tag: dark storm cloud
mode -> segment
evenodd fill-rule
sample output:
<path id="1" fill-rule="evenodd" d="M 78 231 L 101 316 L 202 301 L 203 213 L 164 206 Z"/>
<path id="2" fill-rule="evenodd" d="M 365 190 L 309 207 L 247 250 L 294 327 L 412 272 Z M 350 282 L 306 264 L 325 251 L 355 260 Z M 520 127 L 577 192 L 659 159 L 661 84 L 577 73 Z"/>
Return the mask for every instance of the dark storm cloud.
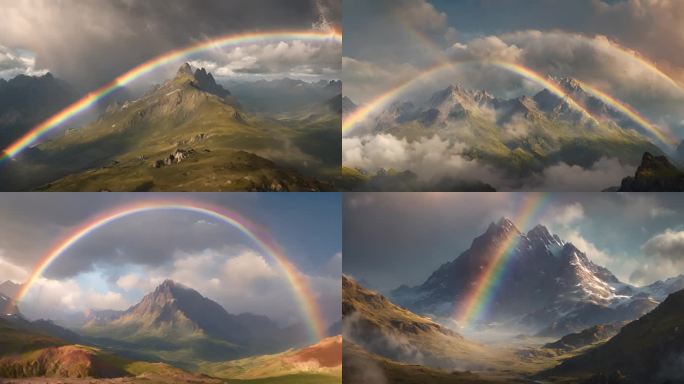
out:
<path id="1" fill-rule="evenodd" d="M 624 281 L 643 285 L 684 272 L 683 266 L 660 268 L 641 251 L 643 243 L 646 250 L 656 249 L 653 239 L 662 240 L 681 230 L 681 216 L 684 212 L 684 198 L 678 194 L 602 194 L 562 193 L 539 195 L 546 201 L 530 223 L 521 223 L 515 218 L 525 193 L 345 193 L 343 234 L 344 240 L 344 271 L 371 286 L 386 292 L 403 284 L 413 285 L 422 283 L 443 263 L 453 260 L 470 246 L 473 239 L 485 231 L 489 223 L 504 217 L 511 217 L 518 226 L 527 225 L 524 231 L 541 222 L 566 241 L 572 242 L 596 262 L 607 267 Z M 660 242 L 659 252 L 672 251 L 678 241 Z M 641 271 L 646 264 L 653 264 L 649 269 Z"/>
<path id="2" fill-rule="evenodd" d="M 321 20 L 321 12 L 328 23 L 336 26 L 340 23 L 341 7 L 338 0 L 125 0 L 100 1 L 78 0 L 0 0 L 0 43 L 9 47 L 20 47 L 36 53 L 36 67 L 50 70 L 59 76 L 78 85 L 89 89 L 110 80 L 123 72 L 153 56 L 188 44 L 199 39 L 239 32 L 284 29 L 310 29 Z"/>
<path id="3" fill-rule="evenodd" d="M 322 196 L 305 194 L 288 198 L 275 196 L 262 197 L 252 193 L 226 194 L 184 194 L 138 195 L 122 194 L 3 194 L 0 198 L 0 258 L 28 270 L 59 240 L 90 219 L 116 207 L 148 200 L 173 199 L 196 201 L 236 212 L 250 220 L 266 227 L 298 266 L 305 271 L 317 271 L 325 268 L 331 257 L 341 250 L 339 235 L 339 223 L 333 218 L 340 214 L 336 195 Z M 129 217 L 114 222 L 94 232 L 77 243 L 46 271 L 46 276 L 52 278 L 71 277 L 99 266 L 107 267 L 134 264 L 145 266 L 158 266 L 173 262 L 176 253 L 191 253 L 211 249 L 221 249 L 227 246 L 238 248 L 245 246 L 257 249 L 259 248 L 233 227 L 196 213 L 159 211 Z M 314 238 L 309 238 L 305 233 L 318 233 Z M 291 227 L 290 223 L 297 223 L 297 227 Z"/>

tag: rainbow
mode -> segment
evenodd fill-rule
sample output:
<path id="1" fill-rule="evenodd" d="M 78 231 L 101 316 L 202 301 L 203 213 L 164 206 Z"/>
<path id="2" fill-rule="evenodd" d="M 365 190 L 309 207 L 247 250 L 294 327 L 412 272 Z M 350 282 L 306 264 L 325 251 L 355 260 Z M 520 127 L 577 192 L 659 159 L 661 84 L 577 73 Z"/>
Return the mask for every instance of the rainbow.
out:
<path id="1" fill-rule="evenodd" d="M 506 267 L 520 240 L 520 235 L 513 230 L 494 250 L 490 263 L 483 268 L 469 293 L 465 297 L 457 308 L 455 317 L 457 322 L 461 327 L 466 328 L 471 324 L 479 319 L 483 313 L 490 305 L 504 274 Z M 522 228 L 527 228 L 531 221 L 546 204 L 550 195 L 543 193 L 529 193 L 524 196 L 524 200 L 513 220 Z"/>
<path id="2" fill-rule="evenodd" d="M 657 139 L 668 146 L 675 147 L 678 143 L 676 138 L 675 138 L 668 132 L 651 123 L 630 106 L 624 103 L 594 87 L 578 80 L 578 82 L 583 89 L 597 98 L 621 112 L 653 134 Z"/>
<path id="3" fill-rule="evenodd" d="M 172 201 L 147 201 L 119 207 L 88 220 L 56 243 L 52 247 L 36 264 L 29 279 L 22 287 L 13 300 L 17 303 L 21 301 L 44 272 L 51 264 L 79 241 L 101 228 L 119 219 L 146 212 L 163 210 L 184 211 L 202 214 L 233 226 L 255 243 L 266 253 L 273 258 L 285 274 L 296 296 L 309 327 L 313 341 L 324 339 L 326 332 L 326 324 L 307 279 L 286 256 L 284 251 L 270 236 L 268 232 L 235 213 L 218 208 L 194 202 Z"/>
<path id="4" fill-rule="evenodd" d="M 403 82 L 395 86 L 358 109 L 343 119 L 342 131 L 343 135 L 347 135 L 362 122 L 369 117 L 370 114 L 386 105 L 404 92 L 411 88 L 416 84 L 446 69 L 465 64 L 478 63 L 492 65 L 519 75 L 540 85 L 568 103 L 572 108 L 580 112 L 591 120 L 597 123 L 597 119 L 582 106 L 571 97 L 557 84 L 530 69 L 518 64 L 496 61 L 464 61 L 460 62 L 441 63 L 427 69 L 408 81 Z"/>
<path id="5" fill-rule="evenodd" d="M 161 66 L 199 52 L 206 50 L 246 44 L 252 44 L 265 43 L 286 40 L 324 42 L 329 41 L 342 42 L 342 35 L 336 31 L 327 32 L 307 31 L 277 31 L 275 32 L 261 32 L 230 35 L 211 39 L 165 53 L 151 59 L 135 67 L 77 101 L 35 127 L 4 150 L 0 157 L 0 161 L 15 157 L 18 153 L 37 142 L 47 133 L 68 121 L 76 115 L 91 107 L 98 101 L 120 88 L 151 72 Z"/>

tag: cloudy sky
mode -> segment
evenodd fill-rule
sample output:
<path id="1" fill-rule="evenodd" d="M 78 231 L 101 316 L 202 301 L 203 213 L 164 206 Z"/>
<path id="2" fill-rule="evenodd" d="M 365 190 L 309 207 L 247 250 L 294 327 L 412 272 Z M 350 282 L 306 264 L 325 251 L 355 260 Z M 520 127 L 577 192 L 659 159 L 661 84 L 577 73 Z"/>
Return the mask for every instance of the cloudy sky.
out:
<path id="1" fill-rule="evenodd" d="M 490 60 L 521 64 L 545 76 L 574 77 L 608 93 L 630 105 L 663 130 L 671 132 L 676 140 L 684 138 L 684 37 L 680 22 L 684 17 L 684 2 L 665 0 L 505 0 L 348 0 L 343 3 L 344 19 L 343 78 L 345 94 L 358 104 L 366 103 L 396 86 L 436 65 L 451 62 L 469 62 L 436 73 L 402 92 L 393 101 L 409 100 L 420 106 L 436 91 L 455 83 L 469 89 L 483 89 L 499 97 L 509 98 L 535 94 L 543 87 L 519 75 L 490 65 L 477 65 L 477 61 Z M 634 173 L 634 167 L 624 165 L 612 158 L 603 158 L 587 168 L 573 167 L 563 163 L 548 168 L 519 185 L 511 185 L 493 170 L 459 155 L 465 148 L 438 138 L 426 138 L 411 143 L 388 134 L 369 135 L 363 130 L 358 130 L 343 140 L 343 163 L 374 172 L 380 168 L 410 169 L 427 180 L 438 174 L 463 179 L 476 177 L 502 190 L 603 190 L 609 185 L 620 185 L 621 178 Z M 525 130 L 515 130 L 514 135 L 524 134 Z"/>
<path id="2" fill-rule="evenodd" d="M 485 232 L 489 224 L 503 217 L 515 218 L 525 193 L 354 193 L 345 195 L 343 205 L 343 245 L 345 253 L 344 271 L 371 286 L 386 292 L 403 284 L 414 285 L 422 283 L 442 264 L 452 260 L 469 248 L 473 239 Z M 684 197 L 680 194 L 645 194 L 566 193 L 542 195 L 548 199 L 533 219 L 521 231 L 525 232 L 540 223 L 567 242 L 571 242 L 594 262 L 606 267 L 623 281 L 638 285 L 643 285 L 684 273 L 684 227 L 681 218 L 684 213 Z"/>
<path id="3" fill-rule="evenodd" d="M 9 78 L 19 74 L 37 74 L 49 71 L 83 91 L 90 90 L 103 84 L 131 68 L 159 54 L 213 37 L 252 31 L 301 30 L 340 28 L 341 10 L 340 0 L 293 0 L 285 2 L 277 0 L 122 0 L 100 1 L 78 0 L 0 0 L 0 78 Z M 202 64 L 222 76 L 292 76 L 306 79 L 339 78 L 340 44 L 288 42 L 210 51 L 188 58 L 198 64 Z M 158 81 L 173 73 L 181 63 L 174 63 L 141 80 L 149 82 Z"/>
<path id="4" fill-rule="evenodd" d="M 136 215 L 113 222 L 81 240 L 52 264 L 29 292 L 23 307 L 29 316 L 46 318 L 89 309 L 126 309 L 168 277 L 187 285 L 221 304 L 231 313 L 251 312 L 266 315 L 284 324 L 302 321 L 298 305 L 283 273 L 274 261 L 242 233 L 227 225 L 196 213 L 173 211 L 155 211 Z M 310 280 L 324 314 L 331 324 L 340 317 L 341 225 L 339 194 L 259 194 L 255 193 L 203 194 L 179 194 L 164 194 L 163 199 L 176 198 L 206 203 L 236 212 L 250 220 L 267 228 L 289 258 Z M 0 280 L 25 281 L 37 261 L 60 239 L 94 215 L 121 205 L 162 198 L 154 194 L 1 194 L 0 206 Z"/>

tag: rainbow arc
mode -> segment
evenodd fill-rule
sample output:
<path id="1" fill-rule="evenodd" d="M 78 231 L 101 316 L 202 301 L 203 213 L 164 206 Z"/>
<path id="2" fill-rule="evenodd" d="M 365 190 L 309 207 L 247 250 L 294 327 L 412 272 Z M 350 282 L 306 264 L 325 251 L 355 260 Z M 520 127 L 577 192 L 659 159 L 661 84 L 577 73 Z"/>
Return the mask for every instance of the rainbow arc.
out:
<path id="1" fill-rule="evenodd" d="M 287 257 L 284 251 L 265 229 L 260 227 L 234 212 L 200 203 L 175 200 L 159 200 L 121 206 L 90 219 L 82 224 L 56 243 L 52 247 L 36 264 L 28 280 L 14 298 L 15 302 L 19 303 L 27 294 L 49 266 L 80 241 L 96 231 L 113 222 L 121 219 L 146 212 L 166 210 L 192 212 L 207 216 L 229 225 L 237 229 L 246 236 L 278 264 L 288 280 L 306 321 L 313 341 L 324 339 L 326 332 L 326 323 L 317 302 L 317 298 L 310 286 L 309 280 Z"/>
<path id="2" fill-rule="evenodd" d="M 0 157 L 0 161 L 15 157 L 18 153 L 36 143 L 48 133 L 67 122 L 75 116 L 91 107 L 98 101 L 120 88 L 132 82 L 162 66 L 197 53 L 208 50 L 248 44 L 259 44 L 286 41 L 335 42 L 341 43 L 342 37 L 340 33 L 334 30 L 330 32 L 306 31 L 283 31 L 248 33 L 218 37 L 165 53 L 149 60 L 135 67 L 77 101 L 33 128 L 28 132 L 4 150 Z"/>

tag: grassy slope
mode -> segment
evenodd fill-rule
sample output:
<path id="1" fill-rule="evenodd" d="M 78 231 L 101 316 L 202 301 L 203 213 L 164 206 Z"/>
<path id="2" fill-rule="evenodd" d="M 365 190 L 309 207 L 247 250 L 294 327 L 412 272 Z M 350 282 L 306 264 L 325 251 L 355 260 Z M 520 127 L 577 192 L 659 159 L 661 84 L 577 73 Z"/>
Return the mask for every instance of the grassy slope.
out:
<path id="1" fill-rule="evenodd" d="M 305 348 L 289 350 L 278 354 L 258 356 L 218 363 L 205 363 L 200 365 L 198 371 L 215 377 L 237 379 L 250 379 L 287 376 L 300 374 L 317 375 L 333 378 L 341 378 L 342 352 L 342 340 L 341 336 L 324 339 L 319 343 Z"/>
<path id="2" fill-rule="evenodd" d="M 602 157 L 616 158 L 625 164 L 637 166 L 644 152 L 659 153 L 663 152 L 643 136 L 635 131 L 622 129 L 613 125 L 604 123 L 590 127 L 571 124 L 565 121 L 552 119 L 542 114 L 536 114 L 530 118 L 527 137 L 516 138 L 506 134 L 506 129 L 487 117 L 471 114 L 466 121 L 459 122 L 453 127 L 434 126 L 426 127 L 415 121 L 390 127 L 385 131 L 398 137 L 413 141 L 437 135 L 443 139 L 468 144 L 468 149 L 462 154 L 468 158 L 475 159 L 502 171 L 509 176 L 523 178 L 561 161 L 571 165 L 590 166 Z"/>
<path id="3" fill-rule="evenodd" d="M 288 169 L 296 166 L 309 176 L 329 176 L 339 171 L 339 140 L 333 140 L 338 133 L 339 119 L 329 118 L 322 122 L 289 122 L 285 124 L 275 120 L 248 116 L 230 102 L 197 90 L 189 83 L 191 79 L 182 77 L 165 84 L 147 97 L 110 110 L 91 126 L 72 131 L 57 139 L 44 143 L 40 146 L 41 160 L 52 165 L 53 172 L 62 176 L 45 188 L 49 190 L 234 190 L 267 190 L 274 181 L 294 190 L 320 189 L 321 186 Z M 165 158 L 176 150 L 190 148 L 196 152 L 191 161 L 160 169 L 153 168 L 154 161 Z"/>

